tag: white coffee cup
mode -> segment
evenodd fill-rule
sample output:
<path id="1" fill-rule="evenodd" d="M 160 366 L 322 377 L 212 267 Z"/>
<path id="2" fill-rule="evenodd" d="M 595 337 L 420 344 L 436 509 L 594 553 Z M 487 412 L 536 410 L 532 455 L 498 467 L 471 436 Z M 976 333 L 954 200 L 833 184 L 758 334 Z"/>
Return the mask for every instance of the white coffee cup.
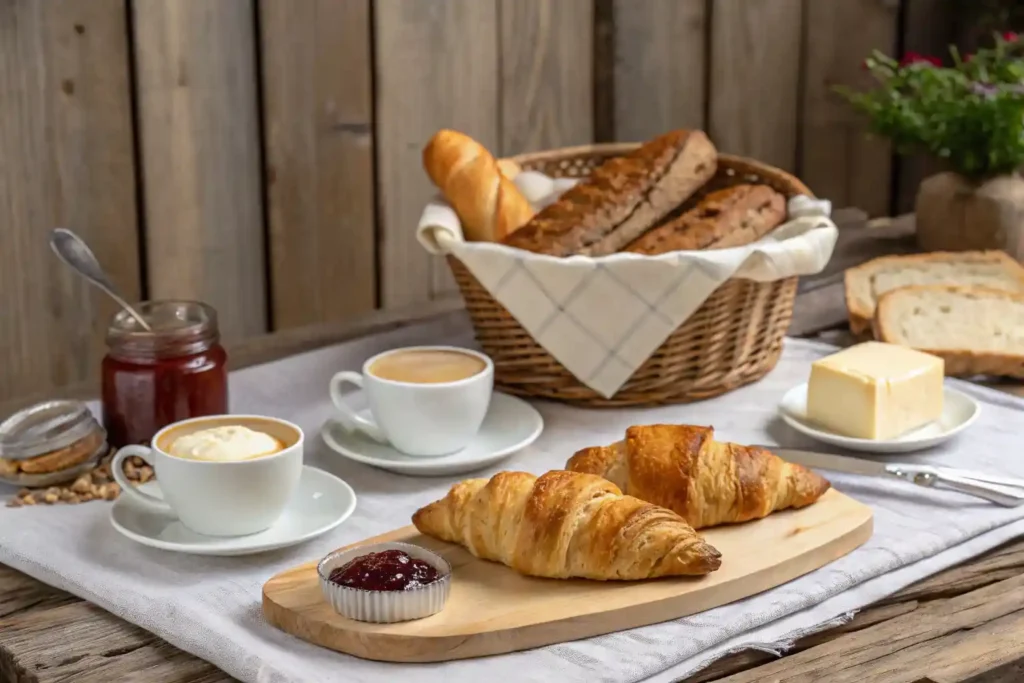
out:
<path id="1" fill-rule="evenodd" d="M 421 346 L 399 348 L 376 355 L 365 362 L 361 373 L 341 370 L 330 381 L 330 395 L 341 416 L 335 421 L 348 431 L 358 431 L 379 442 L 389 444 L 397 450 L 411 456 L 439 456 L 456 452 L 466 447 L 477 434 L 487 413 L 493 389 L 494 368 L 490 358 L 475 351 L 451 346 Z M 394 353 L 445 351 L 468 355 L 483 362 L 483 368 L 475 374 L 453 381 L 423 383 L 385 379 L 374 374 L 371 369 L 377 362 Z M 351 408 L 344 399 L 342 389 L 347 384 L 355 385 L 365 391 L 372 418 L 365 417 Z"/>
<path id="2" fill-rule="evenodd" d="M 112 473 L 124 495 L 145 506 L 175 516 L 185 526 L 198 533 L 211 536 L 237 536 L 257 533 L 270 527 L 283 513 L 299 482 L 303 464 L 304 434 L 298 426 L 277 418 L 249 415 L 226 415 L 188 419 L 166 426 L 152 438 L 152 447 L 131 444 L 118 450 L 111 464 Z M 274 454 L 235 461 L 207 461 L 176 457 L 167 452 L 177 432 L 188 433 L 204 429 L 232 425 L 240 425 L 269 434 L 284 444 L 284 448 Z M 136 455 L 153 467 L 162 495 L 162 499 L 134 487 L 123 472 L 124 460 Z"/>

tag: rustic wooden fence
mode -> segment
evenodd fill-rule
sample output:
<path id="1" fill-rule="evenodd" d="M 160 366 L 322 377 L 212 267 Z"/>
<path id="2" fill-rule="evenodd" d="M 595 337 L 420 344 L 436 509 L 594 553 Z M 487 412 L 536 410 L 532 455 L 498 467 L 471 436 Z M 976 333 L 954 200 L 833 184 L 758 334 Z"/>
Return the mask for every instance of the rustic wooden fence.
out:
<path id="1" fill-rule="evenodd" d="M 921 172 L 914 163 L 895 163 L 886 144 L 864 138 L 862 124 L 832 95 L 832 85 L 862 83 L 861 60 L 871 49 L 930 51 L 947 43 L 955 26 L 947 0 L 0 0 L 0 399 L 91 377 L 103 350 L 102 332 L 112 307 L 60 267 L 45 245 L 47 230 L 68 226 L 85 236 L 129 299 L 197 297 L 218 307 L 227 339 L 349 317 L 379 307 L 394 307 L 444 297 L 453 291 L 445 266 L 425 255 L 412 236 L 420 208 L 432 193 L 419 164 L 422 144 L 440 126 L 460 128 L 503 154 L 602 140 L 639 140 L 677 126 L 703 127 L 728 152 L 750 155 L 799 173 L 820 194 L 878 215 L 906 207 Z"/>

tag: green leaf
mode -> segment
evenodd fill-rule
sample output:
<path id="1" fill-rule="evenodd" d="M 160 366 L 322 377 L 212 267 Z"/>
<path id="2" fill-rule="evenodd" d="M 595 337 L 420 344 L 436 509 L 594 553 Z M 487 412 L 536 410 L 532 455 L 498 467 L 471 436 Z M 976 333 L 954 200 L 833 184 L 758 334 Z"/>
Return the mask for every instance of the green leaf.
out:
<path id="1" fill-rule="evenodd" d="M 866 118 L 872 133 L 891 139 L 895 150 L 901 154 L 924 152 L 948 161 L 953 169 L 970 178 L 978 178 L 1011 172 L 1024 165 L 1024 41 L 1008 43 L 999 38 L 993 48 L 980 50 L 969 58 L 963 58 L 955 48 L 951 48 L 952 67 L 936 67 L 927 63 L 902 64 L 877 51 L 864 62 L 878 83 L 874 89 L 860 92 L 847 87 L 838 87 L 834 90 Z"/>

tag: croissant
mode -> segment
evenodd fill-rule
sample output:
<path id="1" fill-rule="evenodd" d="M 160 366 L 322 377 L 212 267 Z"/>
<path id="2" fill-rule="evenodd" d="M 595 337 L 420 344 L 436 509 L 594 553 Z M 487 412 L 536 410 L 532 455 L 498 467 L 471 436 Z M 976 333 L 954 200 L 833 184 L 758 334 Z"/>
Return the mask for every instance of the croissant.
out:
<path id="1" fill-rule="evenodd" d="M 599 475 L 613 482 L 627 494 L 675 511 L 696 529 L 763 518 L 774 511 L 811 505 L 831 487 L 827 480 L 802 466 L 786 462 L 765 449 L 715 441 L 711 427 L 659 424 L 647 426 L 633 426 L 626 430 L 626 439 L 606 447 L 594 447 L 583 449 L 572 456 L 565 467 L 569 470 Z"/>
<path id="2" fill-rule="evenodd" d="M 468 136 L 451 130 L 441 130 L 433 136 L 423 151 L 423 165 L 431 179 L 452 206 L 460 219 L 465 237 L 469 240 L 497 242 L 529 221 L 535 212 L 529 202 L 505 173 L 514 173 L 518 165 L 506 163 L 503 169 L 486 148 Z"/>
<path id="3" fill-rule="evenodd" d="M 468 479 L 453 486 L 446 497 L 416 511 L 412 521 L 421 533 L 462 545 L 477 557 L 502 563 L 526 575 L 554 578 L 576 577 L 600 580 L 631 580 L 666 576 L 707 574 L 720 566 L 720 553 L 704 541 L 680 516 L 668 510 L 622 494 L 614 484 L 597 476 L 564 471 L 551 471 L 539 477 L 525 472 L 500 472 L 489 479 Z"/>

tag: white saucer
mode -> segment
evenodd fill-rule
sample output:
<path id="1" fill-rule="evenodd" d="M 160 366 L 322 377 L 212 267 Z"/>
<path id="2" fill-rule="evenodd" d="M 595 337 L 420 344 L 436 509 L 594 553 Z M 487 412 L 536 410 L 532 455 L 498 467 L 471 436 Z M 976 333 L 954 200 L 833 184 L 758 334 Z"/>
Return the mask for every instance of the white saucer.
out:
<path id="1" fill-rule="evenodd" d="M 331 449 L 352 460 L 396 473 L 415 476 L 440 476 L 460 474 L 481 469 L 495 463 L 533 443 L 543 430 L 543 419 L 536 409 L 521 399 L 501 393 L 494 393 L 486 416 L 480 431 L 472 443 L 463 450 L 445 456 L 425 457 L 404 455 L 389 445 L 379 443 L 358 432 L 347 432 L 334 420 L 326 421 L 321 430 L 321 436 Z"/>
<path id="2" fill-rule="evenodd" d="M 798 431 L 820 441 L 851 450 L 880 454 L 904 453 L 925 449 L 946 441 L 972 424 L 980 413 L 980 405 L 970 396 L 948 387 L 944 387 L 943 412 L 939 420 L 897 438 L 888 440 L 875 440 L 850 437 L 827 431 L 806 419 L 807 384 L 804 383 L 789 390 L 784 396 L 779 408 L 780 415 L 786 423 Z"/>
<path id="3" fill-rule="evenodd" d="M 202 535 L 190 530 L 170 515 L 149 509 L 124 496 L 118 498 L 111 509 L 110 520 L 115 529 L 132 540 L 151 547 L 190 554 L 226 556 L 244 555 L 277 549 L 297 544 L 321 535 L 336 527 L 351 515 L 356 505 L 356 495 L 348 484 L 331 474 L 309 466 L 304 466 L 298 487 L 282 516 L 267 530 L 251 535 L 232 537 L 217 537 Z M 146 492 L 162 498 L 157 481 L 139 487 Z"/>

